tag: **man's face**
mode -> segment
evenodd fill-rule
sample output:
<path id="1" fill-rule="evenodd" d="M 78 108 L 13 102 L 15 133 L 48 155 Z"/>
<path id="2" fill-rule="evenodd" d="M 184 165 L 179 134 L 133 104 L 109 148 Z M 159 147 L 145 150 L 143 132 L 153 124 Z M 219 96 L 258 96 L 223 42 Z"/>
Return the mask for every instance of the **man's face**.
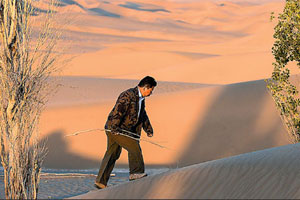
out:
<path id="1" fill-rule="evenodd" d="M 154 85 L 153 87 L 147 88 L 148 87 L 143 87 L 142 89 L 142 93 L 143 97 L 147 97 L 151 95 L 154 89 Z"/>

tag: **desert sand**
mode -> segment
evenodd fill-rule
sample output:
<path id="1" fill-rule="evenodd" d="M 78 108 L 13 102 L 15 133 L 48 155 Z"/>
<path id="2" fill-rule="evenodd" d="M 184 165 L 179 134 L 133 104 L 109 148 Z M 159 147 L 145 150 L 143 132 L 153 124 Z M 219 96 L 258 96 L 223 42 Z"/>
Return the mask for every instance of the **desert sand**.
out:
<path id="1" fill-rule="evenodd" d="M 147 75 L 155 77 L 158 82 L 158 86 L 151 97 L 146 99 L 146 109 L 154 130 L 154 138 L 147 138 L 143 132 L 143 139 L 163 145 L 164 149 L 145 141 L 141 142 L 146 167 L 167 167 L 173 169 L 168 173 L 89 194 L 80 198 L 234 198 L 247 198 L 298 197 L 287 184 L 297 183 L 292 178 L 292 173 L 283 174 L 293 166 L 297 166 L 297 159 L 292 159 L 296 152 L 295 145 L 279 147 L 290 143 L 273 101 L 266 88 L 265 79 L 270 78 L 273 68 L 273 59 L 271 50 L 274 40 L 272 36 L 276 21 L 270 21 L 271 11 L 277 14 L 283 10 L 284 0 L 249 1 L 227 0 L 188 0 L 136 0 L 132 2 L 120 0 L 105 1 L 93 0 L 63 0 L 58 9 L 62 19 L 66 16 L 73 20 L 66 30 L 66 39 L 59 43 L 68 49 L 64 54 L 75 58 L 59 73 L 55 74 L 61 84 L 60 90 L 50 99 L 41 117 L 40 129 L 42 140 L 46 140 L 49 152 L 44 163 L 44 167 L 62 169 L 85 169 L 98 168 L 106 149 L 106 137 L 103 131 L 96 130 L 103 129 L 108 114 L 112 108 L 120 92 L 137 85 L 140 79 Z M 127 155 L 125 150 L 116 165 L 128 167 Z M 92 130 L 76 136 L 68 136 L 74 132 Z M 291 64 L 292 74 L 298 74 L 295 64 Z M 252 153 L 251 152 L 273 147 L 278 148 Z M 129 192 L 138 185 L 140 189 L 135 192 Z M 275 189 L 284 184 L 282 191 Z M 261 185 L 262 189 L 254 193 Z M 280 156 L 286 153 L 287 157 Z"/>
<path id="2" fill-rule="evenodd" d="M 156 175 L 131 182 L 122 184 L 97 191 L 92 191 L 86 194 L 74 197 L 76 199 L 93 199 L 97 198 L 106 199 L 298 199 L 300 194 L 299 169 L 300 160 L 298 155 L 300 154 L 299 144 L 293 144 L 244 154 L 228 158 L 201 163 Z"/>
<path id="3" fill-rule="evenodd" d="M 106 147 L 106 135 L 100 131 L 93 131 L 76 136 L 64 137 L 70 134 L 84 130 L 102 129 L 119 93 L 128 88 L 135 87 L 140 79 L 147 75 L 152 75 L 157 79 L 158 85 L 153 94 L 147 101 L 146 108 L 155 132 L 151 140 L 168 148 L 163 149 L 146 142 L 142 142 L 143 152 L 147 165 L 177 167 L 281 145 L 289 143 L 274 104 L 266 89 L 264 79 L 271 76 L 273 59 L 271 53 L 273 28 L 276 23 L 269 20 L 271 11 L 280 12 L 284 5 L 282 1 L 271 1 L 242 3 L 237 1 L 144 1 L 126 2 L 119 0 L 111 1 L 78 0 L 74 1 L 63 1 L 58 10 L 65 15 L 69 15 L 74 21 L 66 31 L 68 40 L 62 43 L 72 45 L 67 53 L 76 56 L 58 76 L 61 84 L 60 91 L 51 98 L 41 118 L 40 130 L 43 138 L 48 140 L 49 152 L 45 162 L 45 167 L 56 168 L 75 168 L 98 167 Z M 127 156 L 124 152 L 117 164 L 127 166 Z"/>
<path id="4" fill-rule="evenodd" d="M 146 142 L 141 142 L 146 166 L 165 166 L 173 168 L 185 166 L 201 162 L 276 146 L 288 144 L 288 138 L 270 96 L 267 91 L 264 80 L 220 86 L 209 86 L 182 84 L 178 86 L 186 88 L 178 90 L 174 83 L 166 83 L 162 82 L 153 95 L 147 101 L 147 111 L 154 129 L 154 138 L 148 139 L 143 132 L 144 138 L 167 147 L 167 150 Z M 97 168 L 106 150 L 106 135 L 100 131 L 93 131 L 75 136 L 64 137 L 81 130 L 102 129 L 109 113 L 115 102 L 115 98 L 124 88 L 134 86 L 136 81 L 125 81 L 105 79 L 94 79 L 94 87 L 77 89 L 62 90 L 56 95 L 57 106 L 53 98 L 52 105 L 43 114 L 41 128 L 44 132 L 49 133 L 47 142 L 50 150 L 45 161 L 45 166 L 52 168 Z M 125 150 L 116 164 L 127 166 L 127 155 Z M 106 94 L 107 85 L 114 85 L 115 96 Z M 97 94 L 93 96 L 85 97 L 89 92 Z M 103 92 L 106 100 L 99 101 Z M 82 103 L 84 97 L 87 104 Z"/>

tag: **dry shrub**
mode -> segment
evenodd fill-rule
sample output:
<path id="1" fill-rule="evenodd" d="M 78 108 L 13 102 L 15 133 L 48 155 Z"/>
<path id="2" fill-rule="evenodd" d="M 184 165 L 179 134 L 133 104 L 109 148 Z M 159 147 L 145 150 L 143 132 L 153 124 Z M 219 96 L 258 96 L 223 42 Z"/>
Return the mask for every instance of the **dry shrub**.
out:
<path id="1" fill-rule="evenodd" d="M 45 147 L 38 142 L 39 135 L 38 128 L 39 118 L 50 93 L 54 90 L 49 79 L 50 75 L 54 73 L 59 65 L 58 60 L 59 55 L 54 53 L 61 35 L 53 20 L 54 11 L 56 0 L 45 1 L 25 0 L 0 0 L 0 97 L 0 145 L 1 163 L 4 169 L 5 195 L 7 199 L 36 199 L 37 195 L 42 163 L 45 155 Z M 33 20 L 35 15 L 38 14 L 36 6 L 40 3 L 47 6 L 45 14 L 41 12 L 43 21 L 39 21 L 38 29 L 33 29 Z"/>

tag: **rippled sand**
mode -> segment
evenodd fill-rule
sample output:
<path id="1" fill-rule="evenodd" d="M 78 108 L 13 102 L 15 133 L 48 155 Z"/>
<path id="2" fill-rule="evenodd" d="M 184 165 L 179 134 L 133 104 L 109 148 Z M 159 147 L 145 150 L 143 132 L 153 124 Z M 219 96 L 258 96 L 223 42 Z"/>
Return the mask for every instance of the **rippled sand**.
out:
<path id="1" fill-rule="evenodd" d="M 41 176 L 38 197 L 40 199 L 61 199 L 83 194 L 88 192 L 98 190 L 94 187 L 94 183 L 98 169 L 84 170 L 61 170 L 45 169 Z M 117 185 L 128 181 L 128 169 L 114 169 L 114 170 L 110 179 L 108 185 L 109 186 Z M 5 198 L 3 178 L 3 171 L 1 168 L 0 173 L 0 200 Z M 170 170 L 165 168 L 159 169 L 146 169 L 146 172 L 150 175 L 158 174 Z"/>

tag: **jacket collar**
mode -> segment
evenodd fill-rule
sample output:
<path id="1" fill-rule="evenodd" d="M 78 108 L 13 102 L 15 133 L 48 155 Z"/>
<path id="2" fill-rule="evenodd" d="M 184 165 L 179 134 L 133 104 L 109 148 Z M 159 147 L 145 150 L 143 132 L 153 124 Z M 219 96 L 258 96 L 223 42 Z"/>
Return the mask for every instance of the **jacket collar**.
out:
<path id="1" fill-rule="evenodd" d="M 144 99 L 146 98 L 142 96 L 138 88 L 138 86 L 134 87 L 136 88 L 132 88 L 134 89 L 134 93 L 138 101 L 140 98 Z M 141 96 L 140 97 L 140 95 L 141 95 Z"/>
<path id="2" fill-rule="evenodd" d="M 138 94 L 139 98 L 144 98 L 141 93 L 139 89 L 138 90 Z"/>
<path id="3" fill-rule="evenodd" d="M 134 93 L 137 98 L 138 100 L 139 98 L 139 93 L 138 89 L 139 90 L 137 85 L 134 89 Z"/>

